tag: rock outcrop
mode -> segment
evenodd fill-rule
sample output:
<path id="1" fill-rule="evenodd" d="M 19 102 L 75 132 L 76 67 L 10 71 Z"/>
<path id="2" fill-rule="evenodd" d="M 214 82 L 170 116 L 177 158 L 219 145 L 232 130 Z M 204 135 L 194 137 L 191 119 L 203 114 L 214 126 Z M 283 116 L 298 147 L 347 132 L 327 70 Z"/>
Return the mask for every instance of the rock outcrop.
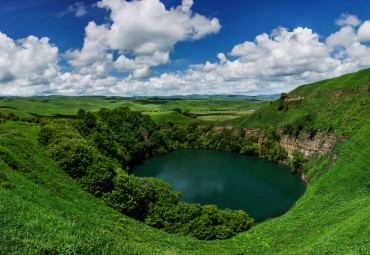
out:
<path id="1" fill-rule="evenodd" d="M 257 136 L 259 132 L 262 129 L 258 128 L 243 128 L 244 131 L 246 136 Z M 215 126 L 217 127 L 213 127 L 213 131 L 216 132 L 222 132 L 224 128 L 225 129 L 232 129 L 235 127 L 231 126 Z M 238 128 L 236 128 L 234 133 L 236 134 L 238 130 Z"/>
<path id="2" fill-rule="evenodd" d="M 297 101 L 305 99 L 305 97 L 301 96 L 295 96 L 297 97 L 289 98 L 284 99 L 284 102 L 288 102 Z"/>
<path id="3" fill-rule="evenodd" d="M 301 151 L 306 160 L 314 154 L 318 154 L 319 157 L 327 155 L 331 152 L 331 146 L 339 139 L 333 134 L 329 134 L 325 135 L 320 129 L 311 139 L 309 133 L 305 131 L 301 131 L 300 138 L 292 137 L 288 135 L 281 135 L 280 145 L 287 151 L 290 161 L 293 157 L 293 152 L 296 148 L 300 148 Z M 242 128 L 245 132 L 245 136 L 259 136 L 260 128 Z M 214 132 L 221 132 L 225 129 L 233 129 L 233 126 L 217 126 L 212 128 Z M 233 130 L 236 136 L 238 129 Z M 282 129 L 278 128 L 278 132 L 282 133 Z M 338 155 L 334 155 L 334 159 L 336 159 Z M 198 126 L 199 129 L 203 126 Z M 290 164 L 287 161 L 286 164 Z"/>
<path id="4" fill-rule="evenodd" d="M 332 134 L 325 135 L 319 130 L 313 138 L 309 138 L 309 133 L 302 131 L 300 135 L 304 137 L 304 139 L 299 139 L 294 137 L 290 137 L 287 135 L 282 135 L 280 142 L 281 145 L 288 153 L 289 160 L 293 158 L 292 154 L 296 148 L 300 148 L 305 158 L 309 158 L 311 156 L 316 153 L 320 157 L 328 154 L 331 150 L 331 145 L 337 141 L 337 137 Z"/>

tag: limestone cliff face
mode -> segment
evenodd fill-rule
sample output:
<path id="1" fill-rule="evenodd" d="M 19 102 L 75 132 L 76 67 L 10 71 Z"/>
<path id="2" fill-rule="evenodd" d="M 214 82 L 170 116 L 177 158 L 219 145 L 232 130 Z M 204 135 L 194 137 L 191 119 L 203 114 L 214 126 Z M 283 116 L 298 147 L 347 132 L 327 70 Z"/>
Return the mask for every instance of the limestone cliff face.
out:
<path id="1" fill-rule="evenodd" d="M 325 135 L 320 131 L 317 132 L 313 138 L 309 138 L 309 134 L 303 131 L 301 134 L 305 139 L 299 139 L 294 137 L 290 137 L 287 135 L 282 135 L 280 142 L 281 145 L 288 153 L 289 160 L 293 158 L 292 156 L 293 152 L 296 148 L 300 147 L 303 154 L 305 158 L 309 158 L 311 156 L 316 153 L 320 156 L 327 155 L 331 150 L 331 145 L 337 141 L 337 139 L 334 135 L 330 134 L 329 135 Z"/>
<path id="2" fill-rule="evenodd" d="M 290 137 L 287 135 L 282 135 L 280 142 L 281 146 L 288 152 L 288 157 L 290 160 L 294 157 L 292 155 L 294 150 L 299 147 L 305 158 L 307 159 L 315 153 L 319 155 L 319 157 L 327 155 L 331 150 L 331 145 L 337 142 L 338 138 L 332 134 L 324 135 L 322 131 L 318 130 L 314 137 L 310 138 L 309 133 L 305 131 L 301 131 L 300 138 Z M 258 136 L 261 129 L 259 128 L 243 128 L 246 136 Z M 233 126 L 217 126 L 213 128 L 213 132 L 222 132 L 223 129 L 233 129 Z M 236 135 L 238 129 L 235 129 L 234 134 Z M 282 133 L 282 129 L 278 129 L 279 132 Z M 336 159 L 338 155 L 334 155 L 334 159 Z M 289 165 L 288 161 L 285 162 L 285 164 Z"/>
<path id="3" fill-rule="evenodd" d="M 258 128 L 243 128 L 244 131 L 246 136 L 257 136 L 259 132 L 262 129 Z M 222 132 L 224 128 L 225 129 L 232 129 L 235 127 L 231 126 L 215 126 L 217 127 L 213 127 L 213 131 L 216 132 Z M 235 129 L 234 135 L 235 134 L 236 134 L 238 130 L 239 129 Z M 199 125 L 198 127 L 200 127 Z"/>
<path id="4" fill-rule="evenodd" d="M 338 139 L 335 135 L 331 134 L 325 135 L 319 129 L 314 136 L 310 138 L 310 134 L 302 130 L 299 138 L 291 137 L 288 135 L 281 135 L 280 145 L 287 151 L 289 160 L 284 160 L 281 164 L 285 165 L 290 166 L 290 162 L 293 158 L 293 152 L 296 148 L 300 148 L 301 152 L 306 159 L 308 159 L 314 154 L 318 154 L 319 157 L 328 155 L 332 149 L 332 145 L 338 141 Z M 259 136 L 259 142 L 262 142 L 263 137 L 259 135 L 260 128 L 243 128 L 246 136 Z M 231 129 L 234 127 L 229 126 L 225 127 L 215 127 L 212 129 L 216 132 L 222 132 L 223 129 Z M 303 172 L 298 172 L 304 182 L 311 183 L 310 179 L 306 177 Z M 338 155 L 334 155 L 331 162 L 333 162 L 337 159 Z M 282 130 L 278 128 L 278 132 L 282 133 Z M 237 133 L 237 129 L 234 132 L 235 136 Z"/>

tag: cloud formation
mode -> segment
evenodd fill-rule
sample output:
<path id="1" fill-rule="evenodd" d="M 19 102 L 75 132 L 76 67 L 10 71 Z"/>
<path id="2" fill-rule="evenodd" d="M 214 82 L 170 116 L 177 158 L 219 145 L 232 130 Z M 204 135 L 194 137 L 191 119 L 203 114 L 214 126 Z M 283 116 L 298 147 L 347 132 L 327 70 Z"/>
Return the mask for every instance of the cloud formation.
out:
<path id="1" fill-rule="evenodd" d="M 359 28 L 358 31 L 358 38 L 357 36 L 358 41 L 367 42 L 365 41 L 370 41 L 370 20 L 366 20 Z"/>
<path id="2" fill-rule="evenodd" d="M 237 94 L 272 94 L 290 91 L 296 87 L 303 84 L 337 76 L 363 68 L 370 67 L 370 47 L 360 43 L 362 39 L 369 41 L 368 21 L 363 22 L 358 30 L 353 26 L 361 25 L 351 20 L 344 24 L 353 24 L 343 26 L 339 31 L 328 36 L 324 42 L 320 41 L 321 36 L 310 29 L 299 27 L 290 32 L 287 28 L 279 27 L 273 30 L 270 35 L 264 33 L 255 37 L 255 41 L 247 41 L 235 46 L 228 55 L 229 59 L 224 52 L 217 55 L 219 61 L 214 63 L 208 62 L 191 66 L 186 73 L 166 73 L 158 77 L 151 78 L 139 87 L 143 95 L 162 94 L 186 94 L 199 93 L 212 94 L 216 93 Z M 123 93 L 128 91 L 122 90 Z"/>
<path id="3" fill-rule="evenodd" d="M 57 14 L 57 17 L 62 17 L 69 14 L 73 13 L 75 16 L 76 17 L 81 17 L 87 14 L 88 11 L 87 11 L 85 6 L 83 2 L 77 2 L 69 6 L 68 9 L 64 11 Z"/>
<path id="4" fill-rule="evenodd" d="M 39 39 L 33 36 L 21 39 L 15 41 L 4 34 L 0 32 L 0 82 L 1 90 L 0 94 L 5 95 L 28 95 L 31 93 L 42 93 L 45 86 L 55 79 L 59 71 L 58 60 L 58 48 L 49 43 L 49 38 L 46 37 Z"/>
<path id="5" fill-rule="evenodd" d="M 357 26 L 361 23 L 357 16 L 346 13 L 347 14 L 341 14 L 339 18 L 337 20 L 336 18 L 335 24 L 339 26 L 348 26 L 346 25 L 353 26 Z"/>
<path id="6" fill-rule="evenodd" d="M 361 44 L 370 41 L 370 20 L 368 20 L 362 23 L 356 22 L 345 22 L 340 24 L 345 25 L 337 32 L 332 34 L 326 38 L 326 43 L 331 51 L 338 51 L 335 55 L 336 58 L 341 60 L 342 63 L 350 63 L 355 66 L 359 68 L 370 67 L 370 48 L 365 44 Z M 360 25 L 358 29 L 356 31 L 356 26 Z M 354 17 L 358 21 L 357 17 Z"/>
<path id="7" fill-rule="evenodd" d="M 97 5 L 110 11 L 110 23 L 99 25 L 92 21 L 86 26 L 83 48 L 75 50 L 70 50 L 63 55 L 58 55 L 58 48 L 50 43 L 48 38 L 39 38 L 32 36 L 22 39 L 14 40 L 0 32 L 0 95 L 46 95 L 50 94 L 71 95 L 119 95 L 124 96 L 145 95 L 212 94 L 247 94 L 251 95 L 287 92 L 303 84 L 337 76 L 364 68 L 370 67 L 370 20 L 361 22 L 357 17 L 349 14 L 342 15 L 334 22 L 341 28 L 325 38 L 309 28 L 299 27 L 292 29 L 278 27 L 269 34 L 265 33 L 256 36 L 253 41 L 246 41 L 233 47 L 229 52 L 221 52 L 217 54 L 218 61 L 190 65 L 186 72 L 163 73 L 154 78 L 150 67 L 159 66 L 170 62 L 170 54 L 177 42 L 185 40 L 196 40 L 220 30 L 220 24 L 216 18 L 210 19 L 192 12 L 192 0 L 183 0 L 180 6 L 166 10 L 163 4 L 157 0 L 147 0 L 137 1 L 103 0 Z M 66 57 L 73 70 L 68 72 L 61 72 L 58 61 L 60 57 Z M 127 73 L 121 78 L 116 77 L 117 72 Z"/>
<path id="8" fill-rule="evenodd" d="M 79 50 L 68 51 L 66 55 L 69 59 L 69 63 L 75 67 L 80 68 L 81 66 L 94 65 L 98 62 L 102 63 L 106 66 L 110 62 L 110 68 L 114 68 L 117 72 L 126 72 L 131 73 L 131 76 L 138 79 L 148 78 L 151 74 L 150 67 L 166 64 L 170 62 L 169 55 L 175 44 L 180 41 L 189 40 L 197 40 L 202 38 L 207 35 L 218 32 L 221 27 L 217 18 L 210 19 L 197 13 L 193 13 L 191 9 L 193 2 L 192 0 L 183 0 L 181 5 L 167 10 L 164 5 L 158 0 L 125 1 L 117 0 L 103 0 L 97 3 L 97 7 L 104 8 L 110 12 L 110 18 L 111 24 L 106 24 L 98 25 L 93 21 L 89 23 L 85 30 L 85 36 L 83 48 Z M 115 51 L 120 55 L 114 60 L 111 53 Z M 94 67 L 90 70 L 95 71 Z"/>

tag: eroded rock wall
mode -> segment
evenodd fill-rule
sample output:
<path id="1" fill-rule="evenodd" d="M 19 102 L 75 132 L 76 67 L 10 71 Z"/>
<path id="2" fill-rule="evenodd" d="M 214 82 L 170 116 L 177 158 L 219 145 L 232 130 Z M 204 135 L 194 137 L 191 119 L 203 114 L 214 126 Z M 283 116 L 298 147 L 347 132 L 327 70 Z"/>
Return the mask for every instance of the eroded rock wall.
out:
<path id="1" fill-rule="evenodd" d="M 309 132 L 301 131 L 300 138 L 292 137 L 288 135 L 282 135 L 280 142 L 281 146 L 287 151 L 289 158 L 291 161 L 293 152 L 296 148 L 300 148 L 305 158 L 307 159 L 315 153 L 319 155 L 319 157 L 327 155 L 331 150 L 332 146 L 338 139 L 335 135 L 331 134 L 325 135 L 320 129 L 311 139 Z M 243 128 L 246 136 L 258 136 L 261 129 L 259 128 Z M 212 128 L 214 132 L 222 132 L 223 129 L 233 129 L 233 126 L 217 126 Z M 278 132 L 282 133 L 282 130 L 278 128 Z M 235 136 L 237 132 L 237 129 L 235 129 Z M 335 159 L 338 156 L 334 155 Z M 202 126 L 198 126 L 199 129 Z"/>
<path id="2" fill-rule="evenodd" d="M 333 134 L 325 135 L 320 131 L 317 132 L 313 138 L 309 138 L 309 133 L 303 131 L 301 134 L 301 138 L 290 137 L 287 135 L 282 135 L 280 142 L 281 145 L 288 153 L 289 160 L 293 158 L 292 154 L 294 150 L 299 147 L 305 158 L 309 158 L 311 156 L 316 153 L 320 156 L 326 155 L 331 152 L 331 148 L 332 144 L 338 140 Z"/>

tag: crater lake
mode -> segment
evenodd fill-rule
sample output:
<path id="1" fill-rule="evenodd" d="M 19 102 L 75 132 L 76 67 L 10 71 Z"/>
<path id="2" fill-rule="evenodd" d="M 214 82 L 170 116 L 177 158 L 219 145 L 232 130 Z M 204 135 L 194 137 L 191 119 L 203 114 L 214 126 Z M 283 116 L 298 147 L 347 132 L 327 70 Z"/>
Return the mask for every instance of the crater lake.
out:
<path id="1" fill-rule="evenodd" d="M 299 175 L 291 173 L 288 167 L 272 163 L 262 159 L 250 156 L 242 155 L 235 153 L 201 149 L 182 149 L 168 153 L 168 154 L 147 159 L 133 169 L 134 175 L 141 177 L 153 177 L 161 179 L 171 184 L 174 190 L 182 193 L 180 200 L 190 203 L 211 204 L 215 204 L 221 209 L 229 208 L 233 210 L 242 209 L 257 221 L 255 222 L 260 222 L 266 219 L 279 216 L 286 212 L 305 191 L 305 184 L 301 179 Z"/>

